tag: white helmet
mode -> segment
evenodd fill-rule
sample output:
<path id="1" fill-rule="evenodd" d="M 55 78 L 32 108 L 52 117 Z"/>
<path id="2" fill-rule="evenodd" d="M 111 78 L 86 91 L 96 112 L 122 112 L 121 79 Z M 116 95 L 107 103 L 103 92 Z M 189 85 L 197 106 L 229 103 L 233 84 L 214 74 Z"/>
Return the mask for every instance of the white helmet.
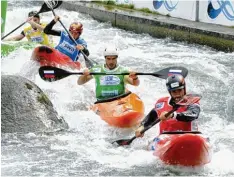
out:
<path id="1" fill-rule="evenodd" d="M 118 58 L 118 49 L 114 46 L 109 46 L 105 48 L 104 51 L 104 57 L 109 56 L 117 56 Z"/>

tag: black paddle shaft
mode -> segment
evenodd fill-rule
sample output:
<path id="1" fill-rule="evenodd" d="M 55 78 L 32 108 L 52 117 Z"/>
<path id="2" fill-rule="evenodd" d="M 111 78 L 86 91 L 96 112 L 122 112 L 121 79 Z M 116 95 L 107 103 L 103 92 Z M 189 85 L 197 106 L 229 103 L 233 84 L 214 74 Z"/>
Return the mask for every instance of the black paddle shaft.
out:
<path id="1" fill-rule="evenodd" d="M 52 82 L 55 81 L 62 79 L 71 75 L 83 75 L 83 73 L 81 72 L 71 72 L 64 70 L 63 69 L 50 66 L 42 66 L 41 68 L 40 66 L 39 73 L 40 75 L 43 80 Z M 182 67 L 172 66 L 174 67 L 169 67 L 153 73 L 146 73 L 136 72 L 136 75 L 152 75 L 152 76 L 160 78 L 165 79 L 170 75 L 170 71 L 174 71 L 175 69 L 180 70 L 183 77 L 186 77 L 188 73 L 188 71 L 186 68 Z M 129 73 L 97 73 L 91 72 L 90 75 L 129 75 Z M 47 77 L 45 77 L 45 72 L 48 70 L 54 73 L 53 79 L 47 79 Z"/>

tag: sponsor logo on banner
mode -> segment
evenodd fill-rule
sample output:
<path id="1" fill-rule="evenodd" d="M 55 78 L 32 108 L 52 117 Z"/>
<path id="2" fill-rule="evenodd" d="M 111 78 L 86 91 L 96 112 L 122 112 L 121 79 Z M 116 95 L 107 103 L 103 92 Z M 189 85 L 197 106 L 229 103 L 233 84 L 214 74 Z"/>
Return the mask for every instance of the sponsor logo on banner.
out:
<path id="1" fill-rule="evenodd" d="M 228 0 L 209 0 L 207 8 L 207 13 L 210 18 L 213 19 L 217 18 L 220 14 L 223 14 L 226 18 L 227 19 L 231 21 L 234 21 L 234 3 L 233 5 L 232 1 Z"/>
<path id="2" fill-rule="evenodd" d="M 116 85 L 120 84 L 120 78 L 116 76 L 111 75 L 107 75 L 105 76 L 101 76 L 100 79 L 100 85 Z"/>
<path id="3" fill-rule="evenodd" d="M 156 110 L 162 109 L 164 106 L 164 102 L 159 102 L 161 103 L 157 103 L 155 106 Z"/>
<path id="4" fill-rule="evenodd" d="M 167 11 L 171 11 L 175 10 L 177 5 L 178 5 L 179 1 L 177 0 L 178 1 L 172 0 L 153 0 L 153 5 L 156 10 L 158 10 L 164 3 L 164 5 L 167 10 Z"/>

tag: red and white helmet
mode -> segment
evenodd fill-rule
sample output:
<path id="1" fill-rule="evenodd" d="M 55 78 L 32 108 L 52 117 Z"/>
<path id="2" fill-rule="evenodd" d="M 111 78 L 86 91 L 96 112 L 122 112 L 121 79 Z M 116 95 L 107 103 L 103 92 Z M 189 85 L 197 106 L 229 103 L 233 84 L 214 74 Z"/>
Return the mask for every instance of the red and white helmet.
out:
<path id="1" fill-rule="evenodd" d="M 70 26 L 69 31 L 82 34 L 83 30 L 83 25 L 79 22 L 73 22 Z"/>

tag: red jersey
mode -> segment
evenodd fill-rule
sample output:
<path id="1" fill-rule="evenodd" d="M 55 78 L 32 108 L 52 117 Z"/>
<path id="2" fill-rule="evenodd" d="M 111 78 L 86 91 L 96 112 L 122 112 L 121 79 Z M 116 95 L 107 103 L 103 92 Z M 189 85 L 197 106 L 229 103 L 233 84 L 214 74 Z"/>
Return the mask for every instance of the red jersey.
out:
<path id="1" fill-rule="evenodd" d="M 198 130 L 197 125 L 195 121 L 186 122 L 182 121 L 178 121 L 175 117 L 164 121 L 160 121 L 159 128 L 160 126 L 160 134 L 166 131 L 196 131 Z M 168 112 L 174 108 L 169 104 L 171 97 L 163 97 L 156 102 L 155 106 L 155 110 L 157 113 L 158 117 L 160 117 L 161 113 L 165 111 Z M 183 112 L 187 110 L 187 106 L 180 106 L 176 112 L 179 113 Z M 198 102 L 197 104 L 199 104 Z"/>

